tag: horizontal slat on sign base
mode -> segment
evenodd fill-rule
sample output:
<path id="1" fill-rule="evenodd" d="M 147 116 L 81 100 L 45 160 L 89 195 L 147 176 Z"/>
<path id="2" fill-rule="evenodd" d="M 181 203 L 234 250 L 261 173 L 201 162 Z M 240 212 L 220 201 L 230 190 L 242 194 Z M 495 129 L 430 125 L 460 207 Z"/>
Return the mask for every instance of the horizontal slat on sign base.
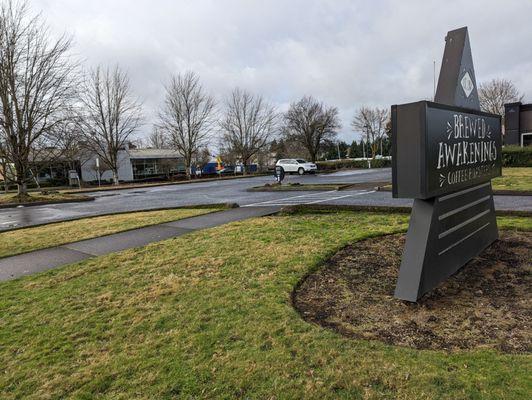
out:
<path id="1" fill-rule="evenodd" d="M 473 240 L 482 235 L 481 231 L 487 228 L 493 221 L 493 216 L 489 214 L 495 212 L 492 208 L 493 201 L 490 183 L 476 186 L 457 193 L 451 197 L 444 196 L 437 200 L 440 206 L 438 219 L 439 223 L 438 244 L 438 255 L 442 256 L 451 250 L 460 246 L 467 246 L 472 247 L 468 240 Z"/>
<path id="2" fill-rule="evenodd" d="M 469 260 L 481 253 L 488 245 L 498 238 L 498 232 L 495 218 L 494 205 L 490 181 L 447 195 L 425 200 L 415 199 L 405 250 L 403 256 L 396 293 L 396 297 L 406 300 L 415 301 L 425 293 L 453 274 L 466 264 Z"/>

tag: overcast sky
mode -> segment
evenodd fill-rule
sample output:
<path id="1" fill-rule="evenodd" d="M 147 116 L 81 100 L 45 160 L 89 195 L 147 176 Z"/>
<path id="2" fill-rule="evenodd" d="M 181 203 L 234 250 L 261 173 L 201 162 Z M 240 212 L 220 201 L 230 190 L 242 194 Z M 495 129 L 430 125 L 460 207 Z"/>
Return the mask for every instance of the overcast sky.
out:
<path id="1" fill-rule="evenodd" d="M 479 83 L 494 78 L 504 78 L 512 80 L 528 100 L 532 100 L 532 0 L 401 1 L 305 0 L 30 0 L 33 11 L 41 11 L 54 32 L 73 34 L 76 52 L 88 67 L 100 64 L 119 65 L 129 73 L 134 92 L 143 101 L 146 119 L 141 135 L 149 134 L 157 108 L 164 98 L 163 86 L 172 73 L 191 70 L 199 74 L 205 88 L 221 102 L 235 85 L 263 95 L 282 111 L 293 101 L 304 95 L 311 95 L 339 108 L 343 124 L 340 138 L 350 141 L 359 135 L 351 131 L 350 121 L 357 108 L 363 105 L 387 107 L 394 104 L 433 98 L 433 60 L 439 73 L 446 31 L 468 25 L 476 73 Z"/>

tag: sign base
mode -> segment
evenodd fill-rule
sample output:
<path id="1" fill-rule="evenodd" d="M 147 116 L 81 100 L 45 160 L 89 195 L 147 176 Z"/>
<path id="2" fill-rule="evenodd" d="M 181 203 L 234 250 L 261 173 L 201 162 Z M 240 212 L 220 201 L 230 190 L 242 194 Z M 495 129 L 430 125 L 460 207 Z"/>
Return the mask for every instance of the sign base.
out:
<path id="1" fill-rule="evenodd" d="M 486 182 L 469 188 L 445 195 L 424 200 L 415 198 L 413 207 L 397 284 L 394 297 L 404 300 L 415 302 L 424 294 L 434 288 L 440 283 L 458 270 L 470 260 L 478 255 L 499 237 L 495 213 L 491 182 Z"/>

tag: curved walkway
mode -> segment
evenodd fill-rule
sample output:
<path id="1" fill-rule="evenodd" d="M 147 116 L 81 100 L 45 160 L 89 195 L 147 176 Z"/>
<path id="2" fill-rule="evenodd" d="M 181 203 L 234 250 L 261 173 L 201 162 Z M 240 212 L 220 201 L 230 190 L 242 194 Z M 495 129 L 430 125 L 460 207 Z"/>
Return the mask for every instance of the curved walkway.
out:
<path id="1" fill-rule="evenodd" d="M 260 207 L 236 208 L 179 220 L 118 233 L 26 253 L 0 259 L 0 281 L 9 280 L 84 260 L 92 257 L 99 256 L 127 249 L 144 246 L 150 243 L 180 236 L 194 231 L 213 227 L 236 221 L 273 214 L 279 211 L 281 207 Z"/>

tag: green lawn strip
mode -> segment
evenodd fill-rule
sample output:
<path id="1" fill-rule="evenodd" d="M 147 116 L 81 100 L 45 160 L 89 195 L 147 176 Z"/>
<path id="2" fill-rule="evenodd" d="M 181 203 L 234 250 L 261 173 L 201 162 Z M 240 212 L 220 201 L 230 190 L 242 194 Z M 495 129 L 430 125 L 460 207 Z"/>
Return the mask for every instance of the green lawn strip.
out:
<path id="1" fill-rule="evenodd" d="M 21 197 L 16 194 L 0 194 L 0 205 L 17 204 L 22 204 L 42 202 L 59 202 L 77 200 L 85 200 L 90 198 L 88 196 L 80 195 L 76 195 L 63 193 L 59 193 L 41 194 L 32 193 Z"/>
<path id="2" fill-rule="evenodd" d="M 502 176 L 497 178 L 493 179 L 492 184 L 494 190 L 502 190 L 525 191 L 532 191 L 532 168 L 521 167 L 517 168 L 503 168 L 503 172 Z"/>
<path id="3" fill-rule="evenodd" d="M 501 177 L 494 178 L 492 181 L 492 187 L 494 191 L 532 192 L 532 168 L 528 167 L 518 167 L 514 168 L 503 168 Z M 392 190 L 392 184 L 380 186 L 381 190 Z"/>
<path id="4" fill-rule="evenodd" d="M 37 227 L 21 229 L 0 233 L 0 258 L 36 250 L 70 243 L 81 240 L 93 238 L 133 229 L 177 220 L 204 214 L 219 210 L 216 208 L 192 208 L 188 209 L 173 209 L 156 211 L 138 212 L 96 217 L 58 223 L 49 224 Z"/>
<path id="5" fill-rule="evenodd" d="M 4 371 L 0 376 L 0 397 L 4 399 L 68 398 L 219 398 L 282 399 L 305 398 L 328 399 L 509 399 L 526 398 L 532 389 L 529 377 L 532 358 L 528 355 L 508 355 L 490 351 L 455 352 L 420 351 L 361 340 L 351 340 L 302 320 L 290 303 L 291 290 L 306 274 L 347 243 L 372 236 L 406 230 L 408 215 L 339 212 L 328 213 L 275 216 L 238 222 L 143 247 L 85 261 L 81 263 L 0 284 L 0 362 Z M 530 225 L 526 218 L 500 218 L 501 225 L 526 230 Z"/>
<path id="6" fill-rule="evenodd" d="M 217 176 L 198 178 L 194 177 L 190 180 L 182 179 L 184 180 L 151 182 L 121 183 L 118 185 L 108 185 L 89 187 L 84 187 L 80 189 L 72 188 L 57 188 L 64 193 L 72 193 L 95 192 L 120 190 L 151 187 L 179 185 L 196 183 L 218 181 L 251 178 L 261 176 L 270 175 L 270 173 L 250 173 L 252 174 L 240 175 L 227 175 Z"/>
<path id="7" fill-rule="evenodd" d="M 497 222 L 499 229 L 513 230 L 520 231 L 532 231 L 532 217 L 525 217 L 507 216 L 505 217 L 498 217 Z"/>

